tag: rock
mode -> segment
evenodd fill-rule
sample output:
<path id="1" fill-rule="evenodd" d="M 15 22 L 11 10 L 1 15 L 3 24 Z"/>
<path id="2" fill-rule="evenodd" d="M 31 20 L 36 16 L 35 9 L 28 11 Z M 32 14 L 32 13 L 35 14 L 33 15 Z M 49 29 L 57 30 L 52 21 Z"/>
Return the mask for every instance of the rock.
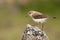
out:
<path id="1" fill-rule="evenodd" d="M 22 36 L 22 40 L 49 40 L 48 37 L 45 32 L 38 28 L 38 27 L 30 25 L 31 24 L 27 24 L 27 26 Z"/>

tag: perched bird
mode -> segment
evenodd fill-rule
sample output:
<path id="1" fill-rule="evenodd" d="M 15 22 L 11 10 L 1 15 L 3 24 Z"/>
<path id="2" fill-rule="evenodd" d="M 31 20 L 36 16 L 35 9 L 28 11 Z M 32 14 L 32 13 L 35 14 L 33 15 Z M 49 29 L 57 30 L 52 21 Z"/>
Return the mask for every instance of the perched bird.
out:
<path id="1" fill-rule="evenodd" d="M 43 37 L 43 40 L 49 40 L 48 37 L 44 31 L 43 32 L 43 36 L 42 34 L 42 30 L 35 26 L 33 26 L 29 24 L 28 23 L 27 27 L 24 32 L 22 36 L 22 40 L 42 40 Z"/>
<path id="2" fill-rule="evenodd" d="M 32 19 L 34 21 L 39 24 L 41 23 L 42 25 L 42 32 L 43 30 L 43 26 L 44 28 L 43 24 L 48 20 L 46 19 L 51 18 L 55 19 L 57 17 L 51 17 L 40 12 L 36 11 L 29 11 L 28 14 Z M 43 35 L 43 32 L 42 33 Z"/>
<path id="3" fill-rule="evenodd" d="M 43 23 L 45 23 L 46 22 L 49 17 L 50 19 L 50 16 L 44 14 L 37 11 L 29 11 L 28 14 L 32 19 L 34 21 L 39 24 L 41 23 L 42 25 L 42 30 L 43 28 Z M 57 17 L 51 17 L 55 19 Z"/>
<path id="4" fill-rule="evenodd" d="M 29 11 L 28 14 L 35 22 L 40 23 L 44 23 L 47 19 L 48 18 L 47 15 L 45 15 L 39 12 L 35 11 Z"/>
<path id="5" fill-rule="evenodd" d="M 49 16 L 37 11 L 29 11 L 28 14 L 34 21 L 38 23 L 42 23 L 47 22 L 45 21 L 49 18 L 54 18 L 55 19 L 57 17 L 53 17 Z"/>

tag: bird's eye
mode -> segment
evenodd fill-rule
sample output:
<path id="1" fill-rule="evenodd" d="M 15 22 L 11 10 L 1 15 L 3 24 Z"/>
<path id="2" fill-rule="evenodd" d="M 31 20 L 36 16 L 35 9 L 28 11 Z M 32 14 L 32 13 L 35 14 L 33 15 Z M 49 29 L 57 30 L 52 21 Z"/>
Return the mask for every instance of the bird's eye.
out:
<path id="1" fill-rule="evenodd" d="M 31 14 L 31 12 L 28 13 Z"/>

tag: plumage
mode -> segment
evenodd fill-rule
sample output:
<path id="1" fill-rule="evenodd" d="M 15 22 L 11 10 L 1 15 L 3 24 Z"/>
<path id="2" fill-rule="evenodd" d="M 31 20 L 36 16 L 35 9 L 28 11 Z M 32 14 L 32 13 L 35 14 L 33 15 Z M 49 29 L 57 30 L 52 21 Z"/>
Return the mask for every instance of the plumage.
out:
<path id="1" fill-rule="evenodd" d="M 35 19 L 39 19 L 46 18 L 48 17 L 46 15 L 42 15 L 36 14 L 38 15 L 33 15 L 31 16 Z"/>
<path id="2" fill-rule="evenodd" d="M 44 14 L 40 13 L 42 12 L 34 11 L 29 11 L 28 13 L 29 15 L 33 20 L 34 21 L 38 23 L 42 23 L 46 22 L 46 21 L 48 18 L 48 16 Z"/>

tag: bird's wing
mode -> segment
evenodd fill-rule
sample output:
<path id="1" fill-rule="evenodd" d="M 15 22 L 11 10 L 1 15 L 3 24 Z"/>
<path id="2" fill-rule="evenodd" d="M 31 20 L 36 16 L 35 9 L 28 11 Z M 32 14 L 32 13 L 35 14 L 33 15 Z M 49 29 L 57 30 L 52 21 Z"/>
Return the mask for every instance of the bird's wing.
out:
<path id="1" fill-rule="evenodd" d="M 38 15 L 33 15 L 31 16 L 35 19 L 47 18 L 47 15 L 42 15 L 36 14 Z"/>

